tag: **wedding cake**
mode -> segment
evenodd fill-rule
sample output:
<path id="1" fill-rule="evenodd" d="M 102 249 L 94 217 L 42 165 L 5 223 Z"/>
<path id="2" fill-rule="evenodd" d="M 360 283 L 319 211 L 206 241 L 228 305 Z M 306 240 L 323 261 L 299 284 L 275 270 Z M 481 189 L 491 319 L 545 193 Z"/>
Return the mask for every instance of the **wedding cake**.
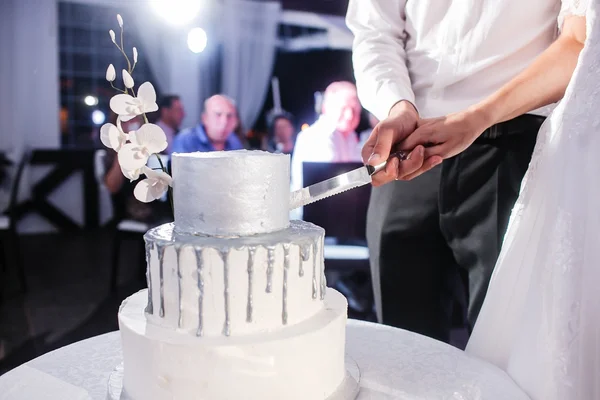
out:
<path id="1" fill-rule="evenodd" d="M 139 292 L 124 300 L 118 314 L 124 361 L 123 398 L 138 400 L 198 400 L 243 399 L 248 400 L 285 399 L 319 400 L 331 398 L 346 377 L 344 354 L 347 302 L 341 294 L 326 286 L 323 257 L 324 230 L 307 222 L 289 220 L 289 155 L 243 151 L 180 154 L 172 155 L 174 222 L 149 230 L 145 235 L 148 289 Z"/>

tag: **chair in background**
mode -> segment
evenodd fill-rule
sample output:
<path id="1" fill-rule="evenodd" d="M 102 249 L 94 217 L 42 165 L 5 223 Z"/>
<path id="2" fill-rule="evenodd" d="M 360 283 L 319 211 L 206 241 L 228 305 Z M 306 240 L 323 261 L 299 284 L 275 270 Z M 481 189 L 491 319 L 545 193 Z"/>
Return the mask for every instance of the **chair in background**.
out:
<path id="1" fill-rule="evenodd" d="M 371 185 L 365 185 L 305 206 L 303 212 L 303 219 L 324 228 L 326 232 L 324 251 L 325 264 L 329 275 L 341 275 L 333 285 L 348 298 L 349 306 L 359 313 L 371 312 L 373 303 L 370 279 L 369 253 L 366 240 L 366 216 L 370 197 Z M 363 166 L 363 163 L 320 163 L 304 162 L 303 167 L 303 181 L 305 187 Z"/>
<path id="2" fill-rule="evenodd" d="M 22 291 L 26 293 L 28 288 L 22 256 L 20 249 L 20 242 L 17 230 L 18 215 L 17 214 L 17 208 L 19 193 L 25 168 L 28 164 L 31 157 L 31 151 L 27 149 L 24 151 L 13 175 L 8 206 L 6 212 L 0 216 L 0 273 L 5 277 L 9 264 L 6 252 L 9 247 L 13 252 L 17 274 Z M 4 279 L 0 279 L 0 301 L 2 300 L 3 294 L 3 283 Z M 11 243 L 7 247 L 7 242 Z"/>
<path id="3" fill-rule="evenodd" d="M 114 222 L 114 231 L 111 268 L 109 282 L 111 292 L 115 292 L 118 285 L 119 264 L 121 253 L 121 249 L 125 241 L 129 241 L 135 243 L 135 251 L 138 255 L 139 263 L 141 272 L 145 272 L 145 252 L 143 236 L 151 227 L 149 224 L 131 219 L 123 219 Z M 99 185 L 104 186 L 105 166 L 104 158 L 106 155 L 106 150 L 97 150 L 95 163 L 96 167 L 96 174 Z M 157 160 L 154 156 L 149 159 L 148 168 L 156 168 L 161 167 Z M 169 159 L 168 155 L 159 155 L 164 166 L 168 165 Z M 165 197 L 157 201 L 168 201 L 166 194 Z"/>

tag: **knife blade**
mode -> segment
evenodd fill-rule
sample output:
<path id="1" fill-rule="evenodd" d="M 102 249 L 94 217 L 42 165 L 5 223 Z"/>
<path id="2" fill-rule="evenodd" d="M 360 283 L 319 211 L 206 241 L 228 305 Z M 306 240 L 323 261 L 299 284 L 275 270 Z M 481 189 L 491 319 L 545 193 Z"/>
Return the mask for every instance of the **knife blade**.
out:
<path id="1" fill-rule="evenodd" d="M 401 161 L 407 159 L 408 153 L 402 151 L 391 154 L 388 160 L 376 166 L 367 165 L 306 187 L 295 191 L 290 194 L 290 210 L 307 205 L 331 196 L 368 184 L 372 182 L 372 176 L 385 168 L 387 164 L 392 158 L 396 157 Z"/>

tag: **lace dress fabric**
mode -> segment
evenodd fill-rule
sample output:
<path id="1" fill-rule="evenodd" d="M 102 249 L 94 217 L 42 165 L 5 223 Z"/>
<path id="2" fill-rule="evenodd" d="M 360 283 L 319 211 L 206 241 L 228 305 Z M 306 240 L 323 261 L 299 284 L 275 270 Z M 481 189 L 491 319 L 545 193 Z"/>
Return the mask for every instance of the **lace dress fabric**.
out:
<path id="1" fill-rule="evenodd" d="M 531 164 L 522 184 L 520 196 L 513 211 L 501 253 L 481 312 L 466 350 L 470 354 L 484 359 L 504 369 L 533 400 L 587 400 L 600 399 L 600 241 L 600 87 L 600 21 L 597 16 L 599 6 L 593 1 L 574 0 L 563 3 L 559 23 L 568 15 L 587 15 L 587 41 L 564 97 L 541 128 Z"/>

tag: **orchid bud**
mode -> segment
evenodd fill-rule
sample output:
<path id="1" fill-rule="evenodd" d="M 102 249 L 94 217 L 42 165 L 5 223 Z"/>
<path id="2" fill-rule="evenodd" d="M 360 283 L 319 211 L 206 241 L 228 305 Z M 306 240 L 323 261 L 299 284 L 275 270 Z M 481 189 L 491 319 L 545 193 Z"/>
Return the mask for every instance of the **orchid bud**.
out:
<path id="1" fill-rule="evenodd" d="M 116 44 L 116 39 L 115 32 L 113 30 L 109 30 L 109 34 L 111 38 L 112 42 Z"/>
<path id="2" fill-rule="evenodd" d="M 114 67 L 113 64 L 110 64 L 107 69 L 106 74 L 106 80 L 110 82 L 113 82 L 116 78 L 116 72 Z"/>
<path id="3" fill-rule="evenodd" d="M 123 69 L 122 74 L 123 80 L 125 87 L 129 89 L 133 88 L 134 84 L 134 81 L 130 74 L 126 71 L 128 70 Z"/>
<path id="4" fill-rule="evenodd" d="M 117 14 L 117 20 L 120 27 L 121 28 L 123 28 L 123 20 L 120 14 Z"/>
<path id="5" fill-rule="evenodd" d="M 133 57 L 134 63 L 137 63 L 138 57 L 138 52 L 136 48 L 137 47 L 133 47 Z"/>

